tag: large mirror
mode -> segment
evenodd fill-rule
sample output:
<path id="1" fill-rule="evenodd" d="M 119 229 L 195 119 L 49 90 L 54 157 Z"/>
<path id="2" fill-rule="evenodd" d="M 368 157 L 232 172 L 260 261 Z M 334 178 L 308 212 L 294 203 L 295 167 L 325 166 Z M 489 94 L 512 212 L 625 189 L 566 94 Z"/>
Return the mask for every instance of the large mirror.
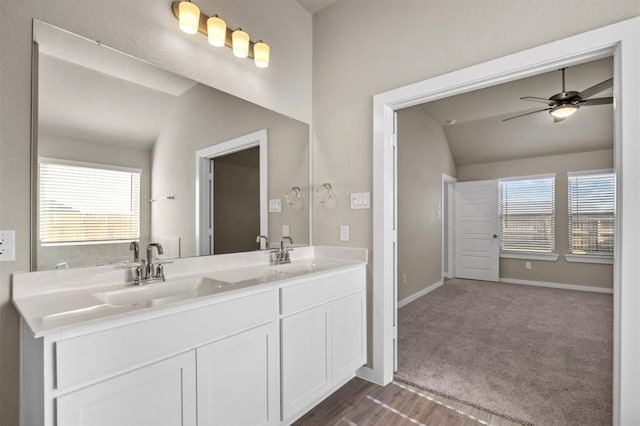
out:
<path id="1" fill-rule="evenodd" d="M 161 243 L 165 257 L 172 258 L 249 251 L 266 247 L 265 238 L 256 241 L 259 235 L 267 236 L 272 246 L 288 234 L 295 244 L 309 244 L 309 129 L 308 125 L 181 76 L 172 73 L 91 40 L 39 21 L 34 21 L 34 103 L 33 168 L 32 269 L 36 270 L 109 264 L 133 260 L 132 242 L 138 242 L 142 254 L 149 242 Z"/>

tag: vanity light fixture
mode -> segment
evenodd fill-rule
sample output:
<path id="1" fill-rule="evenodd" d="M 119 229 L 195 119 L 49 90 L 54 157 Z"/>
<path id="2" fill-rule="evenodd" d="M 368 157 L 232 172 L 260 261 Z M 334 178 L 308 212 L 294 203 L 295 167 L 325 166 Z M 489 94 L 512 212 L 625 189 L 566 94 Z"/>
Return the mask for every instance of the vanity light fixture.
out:
<path id="1" fill-rule="evenodd" d="M 240 28 L 239 28 L 232 32 L 232 47 L 233 53 L 236 57 L 243 58 L 248 57 L 250 40 L 249 34 L 244 31 Z M 255 56 L 255 50 L 254 53 Z"/>
<path id="2" fill-rule="evenodd" d="M 225 21 L 217 15 L 209 16 L 201 13 L 199 8 L 190 0 L 183 1 L 177 1 L 172 4 L 172 9 L 174 16 L 178 19 L 180 29 L 187 34 L 195 34 L 199 32 L 207 37 L 210 44 L 217 47 L 225 46 L 232 49 L 233 53 L 236 57 L 253 59 L 256 67 L 265 68 L 269 67 L 270 53 L 270 46 L 261 40 L 257 42 L 252 42 L 248 33 L 239 28 L 234 30 L 230 29 Z"/>
<path id="3" fill-rule="evenodd" d="M 184 32 L 188 34 L 196 34 L 198 31 L 200 19 L 200 8 L 189 0 L 179 2 L 178 6 L 179 12 L 178 11 L 179 28 Z"/>

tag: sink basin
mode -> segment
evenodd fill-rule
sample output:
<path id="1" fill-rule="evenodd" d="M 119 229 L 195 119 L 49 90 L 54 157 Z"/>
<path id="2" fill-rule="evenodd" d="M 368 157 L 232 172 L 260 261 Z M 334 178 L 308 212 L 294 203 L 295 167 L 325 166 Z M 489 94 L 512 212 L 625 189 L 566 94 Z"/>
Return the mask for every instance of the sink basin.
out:
<path id="1" fill-rule="evenodd" d="M 133 286 L 121 289 L 103 292 L 94 294 L 96 298 L 107 304 L 115 307 L 136 305 L 143 304 L 147 306 L 154 306 L 198 297 L 216 293 L 224 290 L 228 288 L 230 284 L 225 282 L 215 280 L 205 277 L 194 278 L 168 281 L 137 286 Z"/>

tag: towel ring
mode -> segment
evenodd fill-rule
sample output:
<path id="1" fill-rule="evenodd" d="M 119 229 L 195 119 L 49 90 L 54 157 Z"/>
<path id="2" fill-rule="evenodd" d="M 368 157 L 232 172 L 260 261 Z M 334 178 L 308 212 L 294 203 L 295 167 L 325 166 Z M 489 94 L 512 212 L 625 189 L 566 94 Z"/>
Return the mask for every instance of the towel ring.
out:
<path id="1" fill-rule="evenodd" d="M 294 205 L 298 203 L 300 201 L 301 197 L 301 190 L 299 186 L 294 186 L 285 194 L 285 198 L 288 204 L 290 205 Z"/>
<path id="2" fill-rule="evenodd" d="M 329 183 L 322 183 L 318 188 L 317 192 L 316 192 L 320 203 L 324 204 L 325 203 L 326 203 L 333 198 L 333 194 L 332 185 Z"/>

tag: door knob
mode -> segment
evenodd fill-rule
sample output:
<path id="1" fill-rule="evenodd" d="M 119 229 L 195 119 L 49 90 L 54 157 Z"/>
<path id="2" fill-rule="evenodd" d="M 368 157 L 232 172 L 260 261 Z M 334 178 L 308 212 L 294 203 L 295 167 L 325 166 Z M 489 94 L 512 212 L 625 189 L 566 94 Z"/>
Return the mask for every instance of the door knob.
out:
<path id="1" fill-rule="evenodd" d="M 493 234 L 493 237 L 494 239 L 497 238 L 497 234 Z"/>

